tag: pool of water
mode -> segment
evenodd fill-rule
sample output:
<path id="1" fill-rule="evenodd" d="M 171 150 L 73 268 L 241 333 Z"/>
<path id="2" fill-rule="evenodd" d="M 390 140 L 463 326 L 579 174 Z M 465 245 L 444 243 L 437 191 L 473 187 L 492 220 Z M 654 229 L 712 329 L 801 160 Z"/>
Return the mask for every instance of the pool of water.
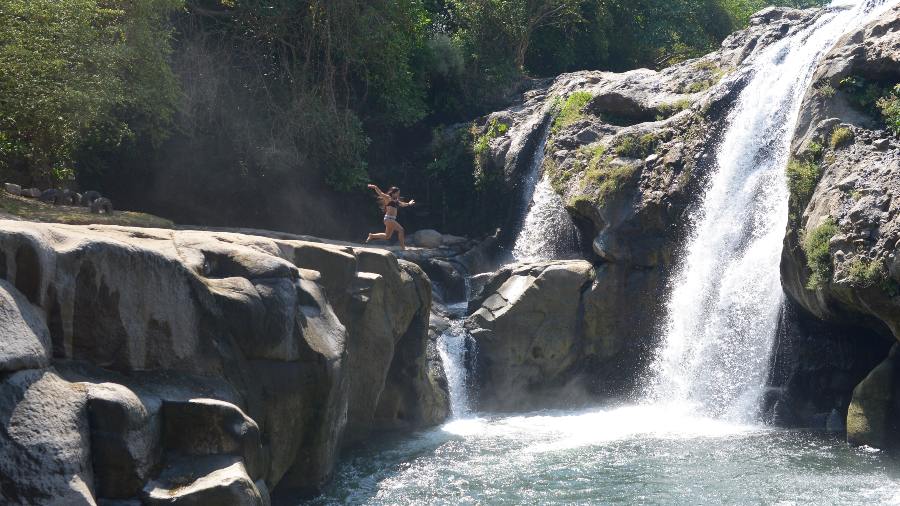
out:
<path id="1" fill-rule="evenodd" d="M 516 416 L 476 417 L 452 421 L 436 429 L 400 438 L 383 438 L 344 456 L 328 489 L 309 504 L 660 504 L 668 505 L 727 504 L 900 504 L 900 462 L 879 451 L 848 446 L 838 435 L 736 424 L 693 416 L 681 410 L 649 406 L 628 406 L 577 412 L 545 412 Z"/>

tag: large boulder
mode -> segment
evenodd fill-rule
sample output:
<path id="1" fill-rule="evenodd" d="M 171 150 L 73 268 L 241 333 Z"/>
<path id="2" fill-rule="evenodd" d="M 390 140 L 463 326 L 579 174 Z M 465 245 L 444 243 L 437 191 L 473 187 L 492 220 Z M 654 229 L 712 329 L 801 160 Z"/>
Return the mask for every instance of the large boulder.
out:
<path id="1" fill-rule="evenodd" d="M 143 503 L 150 506 L 174 505 L 185 506 L 225 505 L 244 506 L 262 506 L 264 502 L 259 490 L 248 475 L 244 466 L 240 459 L 235 457 L 217 457 L 213 456 L 181 460 L 168 465 L 157 479 L 148 483 L 144 490 Z"/>
<path id="2" fill-rule="evenodd" d="M 50 370 L 25 370 L 8 375 L 0 384 L 0 500 L 3 504 L 18 505 L 47 505 L 56 504 L 95 505 L 93 494 L 94 476 L 91 463 L 90 440 L 86 410 L 87 397 L 83 387 L 67 382 Z"/>
<path id="3" fill-rule="evenodd" d="M 191 456 L 238 457 L 251 483 L 261 482 L 279 498 L 294 498 L 314 493 L 329 479 L 343 443 L 358 441 L 374 429 L 415 428 L 439 423 L 446 415 L 446 385 L 429 377 L 434 362 L 428 353 L 429 335 L 421 316 L 430 314 L 430 282 L 421 270 L 385 251 L 324 244 L 290 236 L 264 237 L 220 231 L 135 229 L 111 226 L 71 226 L 3 221 L 0 233 L 0 294 L 15 304 L 4 304 L 1 323 L 16 334 L 3 351 L 27 348 L 41 360 L 8 359 L 11 368 L 46 366 L 49 353 L 87 388 L 98 498 L 127 500 L 159 473 L 161 462 Z"/>
<path id="4" fill-rule="evenodd" d="M 513 245 L 528 195 L 523 186 L 539 162 L 541 174 L 559 196 L 580 232 L 581 246 L 597 267 L 594 279 L 579 298 L 586 312 L 581 319 L 585 349 L 566 374 L 581 378 L 593 397 L 620 396 L 634 391 L 640 371 L 646 367 L 662 317 L 671 274 L 678 268 L 678 254 L 685 238 L 698 195 L 702 195 L 715 159 L 717 142 L 739 93 L 748 81 L 748 62 L 770 45 L 812 26 L 822 11 L 777 8 L 755 15 L 748 28 L 730 35 L 715 52 L 657 71 L 642 69 L 621 73 L 590 71 L 563 74 L 545 86 L 526 93 L 518 103 L 476 121 L 472 132 L 487 146 L 478 156 L 478 169 L 489 181 L 502 181 L 497 199 L 511 200 L 498 241 L 503 248 Z"/>
<path id="5" fill-rule="evenodd" d="M 50 360 L 50 336 L 43 315 L 13 286 L 7 281 L 0 279 L 0 329 L 2 329 L 2 340 L 0 340 L 0 372 L 12 372 L 23 369 L 47 367 Z"/>
<path id="6" fill-rule="evenodd" d="M 257 479 L 265 475 L 259 428 L 255 421 L 251 419 L 239 408 L 231 403 L 214 399 L 194 399 L 186 401 L 164 401 L 162 412 L 163 428 L 163 442 L 166 449 L 186 456 L 234 455 L 241 458 L 251 478 Z"/>
<path id="7" fill-rule="evenodd" d="M 431 229 L 422 229 L 424 230 L 419 230 L 412 234 L 410 238 L 415 246 L 432 249 L 441 247 L 443 243 L 443 235 L 438 231 Z"/>
<path id="8" fill-rule="evenodd" d="M 115 383 L 87 384 L 91 450 L 97 497 L 108 499 L 128 499 L 137 496 L 147 480 L 151 478 L 162 458 L 161 431 L 158 417 L 153 416 L 152 411 L 137 394 L 125 386 Z"/>
<path id="9" fill-rule="evenodd" d="M 477 344 L 476 373 L 480 406 L 485 409 L 507 411 L 542 405 L 552 400 L 565 404 L 571 400 L 560 395 L 576 378 L 572 376 L 573 368 L 583 356 L 583 329 L 580 323 L 582 293 L 589 287 L 592 276 L 592 266 L 586 261 L 563 262 L 519 265 L 503 270 L 502 277 L 489 284 L 491 291 L 484 292 L 480 307 L 468 318 L 467 325 Z"/>
<path id="10" fill-rule="evenodd" d="M 896 445 L 900 440 L 896 433 L 900 413 L 894 401 L 900 381 L 900 370 L 897 363 L 898 346 L 896 344 L 889 357 L 879 365 L 861 382 L 855 387 L 847 415 L 846 427 L 848 443 L 859 445 L 866 445 L 877 448 L 885 448 Z"/>

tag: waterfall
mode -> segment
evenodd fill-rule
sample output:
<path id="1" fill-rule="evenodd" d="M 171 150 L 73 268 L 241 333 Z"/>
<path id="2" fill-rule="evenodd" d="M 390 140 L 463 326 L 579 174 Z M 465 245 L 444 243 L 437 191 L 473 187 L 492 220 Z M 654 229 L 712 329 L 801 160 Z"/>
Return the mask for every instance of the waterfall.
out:
<path id="1" fill-rule="evenodd" d="M 470 346 L 468 333 L 465 327 L 465 316 L 467 303 L 458 303 L 448 307 L 452 317 L 449 327 L 442 333 L 438 340 L 438 347 L 448 384 L 452 417 L 456 419 L 464 417 L 472 413 L 469 401 L 469 378 L 466 367 L 466 353 Z"/>
<path id="2" fill-rule="evenodd" d="M 573 255 L 576 249 L 577 233 L 573 222 L 565 208 L 561 197 L 554 191 L 548 178 L 542 171 L 544 152 L 549 132 L 549 127 L 544 133 L 534 154 L 530 168 L 525 180 L 524 197 L 529 204 L 524 211 L 524 216 L 513 247 L 513 259 L 518 262 L 539 261 L 563 258 Z"/>
<path id="3" fill-rule="evenodd" d="M 680 405 L 710 416 L 748 422 L 754 418 L 764 382 L 783 297 L 779 274 L 782 242 L 787 223 L 789 194 L 784 173 L 800 105 L 818 61 L 845 32 L 860 25 L 881 2 L 859 1 L 834 3 L 812 26 L 790 36 L 759 53 L 751 65 L 749 81 L 728 118 L 726 130 L 717 150 L 715 167 L 699 209 L 692 218 L 693 231 L 686 244 L 685 255 L 673 283 L 661 345 L 651 369 L 649 400 Z"/>

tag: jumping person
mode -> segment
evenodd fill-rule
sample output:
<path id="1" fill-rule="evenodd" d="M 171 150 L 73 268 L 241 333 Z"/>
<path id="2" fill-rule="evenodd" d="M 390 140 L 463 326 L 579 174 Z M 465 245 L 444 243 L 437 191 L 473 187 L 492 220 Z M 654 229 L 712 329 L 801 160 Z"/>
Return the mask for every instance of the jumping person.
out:
<path id="1" fill-rule="evenodd" d="M 405 249 L 405 230 L 397 220 L 398 211 L 400 207 L 406 207 L 414 205 L 416 201 L 412 200 L 405 202 L 400 200 L 400 189 L 392 186 L 386 193 L 382 192 L 380 188 L 373 184 L 369 184 L 368 188 L 373 190 L 376 194 L 381 206 L 385 213 L 383 220 L 385 225 L 385 233 L 369 233 L 365 243 L 367 243 L 373 240 L 390 240 L 394 233 L 397 232 L 401 249 Z"/>

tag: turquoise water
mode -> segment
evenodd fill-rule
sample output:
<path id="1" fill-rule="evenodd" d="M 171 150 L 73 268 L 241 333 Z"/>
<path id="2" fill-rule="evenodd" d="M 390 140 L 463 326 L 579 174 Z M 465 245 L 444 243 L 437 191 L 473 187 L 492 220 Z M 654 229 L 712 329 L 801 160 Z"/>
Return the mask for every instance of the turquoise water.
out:
<path id="1" fill-rule="evenodd" d="M 900 463 L 877 450 L 849 447 L 839 436 L 823 433 L 785 430 L 728 423 L 669 412 L 662 408 L 642 406 L 570 413 L 541 413 L 518 416 L 456 420 L 436 429 L 403 438 L 385 438 L 344 456 L 331 485 L 312 504 L 365 504 L 382 505 L 457 504 L 648 504 L 671 505 L 724 504 L 900 504 Z"/>

